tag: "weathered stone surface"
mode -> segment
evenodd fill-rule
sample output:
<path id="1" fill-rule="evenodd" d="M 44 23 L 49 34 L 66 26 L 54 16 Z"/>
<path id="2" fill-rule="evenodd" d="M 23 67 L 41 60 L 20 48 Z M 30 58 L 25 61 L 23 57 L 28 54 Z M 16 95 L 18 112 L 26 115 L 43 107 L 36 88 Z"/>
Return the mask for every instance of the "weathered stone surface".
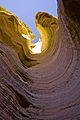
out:
<path id="1" fill-rule="evenodd" d="M 29 47 L 30 47 L 30 41 L 33 40 L 34 36 L 27 26 L 22 22 L 14 15 L 4 9 L 0 6 L 0 119 L 3 120 L 80 120 L 80 20 L 79 22 L 80 16 L 80 4 L 79 0 L 57 0 L 58 4 L 58 23 L 57 19 L 46 13 L 40 12 L 35 16 L 35 20 L 38 31 L 39 29 L 40 39 L 43 43 L 42 48 L 42 54 L 31 54 Z M 23 37 L 22 34 L 28 35 L 28 40 Z"/>

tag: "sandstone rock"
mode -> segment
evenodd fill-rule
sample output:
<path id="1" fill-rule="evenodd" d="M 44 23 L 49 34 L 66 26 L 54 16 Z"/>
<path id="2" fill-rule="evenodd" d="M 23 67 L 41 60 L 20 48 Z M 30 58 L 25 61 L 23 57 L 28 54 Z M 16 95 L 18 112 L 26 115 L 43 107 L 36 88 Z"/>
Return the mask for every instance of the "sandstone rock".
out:
<path id="1" fill-rule="evenodd" d="M 79 22 L 80 14 L 80 9 L 79 11 L 80 4 L 79 0 L 57 0 L 58 4 L 58 20 L 52 16 L 47 13 L 42 12 L 38 12 L 36 16 L 35 15 L 35 20 L 36 26 L 39 32 L 39 36 L 42 43 L 42 50 L 41 54 L 31 54 L 30 48 L 31 44 L 30 41 L 34 40 L 34 36 L 30 29 L 14 15 L 6 10 L 0 6 L 0 119 L 3 120 L 80 120 L 80 20 Z"/>

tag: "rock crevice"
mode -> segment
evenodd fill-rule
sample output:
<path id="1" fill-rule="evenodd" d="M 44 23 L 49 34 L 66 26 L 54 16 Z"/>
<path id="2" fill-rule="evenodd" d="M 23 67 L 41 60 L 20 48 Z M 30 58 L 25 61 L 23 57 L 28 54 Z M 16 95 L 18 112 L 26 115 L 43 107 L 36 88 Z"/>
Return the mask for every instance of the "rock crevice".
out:
<path id="1" fill-rule="evenodd" d="M 43 12 L 38 12 L 35 17 L 35 23 L 37 28 L 39 32 L 40 41 L 42 42 L 41 53 L 39 54 L 32 54 L 30 48 L 30 47 L 34 48 L 35 45 L 30 43 L 35 37 L 31 31 L 24 22 L 20 21 L 16 16 L 4 9 L 4 8 L 0 7 L 0 119 L 7 120 L 79 120 L 80 118 L 80 62 L 80 20 L 79 22 L 80 14 L 79 16 L 80 10 L 77 10 L 80 6 L 79 0 L 57 0 L 58 6 L 58 19 L 47 13 Z"/>

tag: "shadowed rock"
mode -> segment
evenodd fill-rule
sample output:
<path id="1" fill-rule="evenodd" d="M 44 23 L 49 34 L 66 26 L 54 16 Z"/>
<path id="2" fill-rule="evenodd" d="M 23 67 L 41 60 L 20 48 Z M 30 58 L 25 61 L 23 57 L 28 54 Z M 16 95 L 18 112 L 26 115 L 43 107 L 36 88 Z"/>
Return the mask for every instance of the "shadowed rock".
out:
<path id="1" fill-rule="evenodd" d="M 31 42 L 34 38 L 33 34 L 26 25 L 22 22 L 14 15 L 1 7 L 0 8 L 0 119 L 3 120 L 80 120 L 80 20 L 79 22 L 80 17 L 80 13 L 79 8 L 80 8 L 80 4 L 79 0 L 57 0 L 58 4 L 58 19 L 44 12 L 38 12 L 35 18 L 35 23 L 37 28 L 39 32 L 39 36 L 42 43 L 41 51 L 43 51 L 39 54 L 31 54 L 30 48 Z M 23 34 L 27 36 L 26 39 L 21 35 Z"/>

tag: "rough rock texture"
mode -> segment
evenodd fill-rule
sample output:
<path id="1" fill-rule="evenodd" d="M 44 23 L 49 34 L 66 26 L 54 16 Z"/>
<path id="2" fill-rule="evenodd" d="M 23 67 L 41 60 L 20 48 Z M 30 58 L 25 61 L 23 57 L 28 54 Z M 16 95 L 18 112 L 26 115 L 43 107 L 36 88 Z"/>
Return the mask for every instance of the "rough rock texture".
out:
<path id="1" fill-rule="evenodd" d="M 34 37 L 34 36 L 27 26 L 23 22 L 19 21 L 17 17 L 9 12 L 0 7 L 0 120 L 80 120 L 80 0 L 57 0 L 58 4 L 58 23 L 57 19 L 46 13 L 40 12 L 35 16 L 36 25 L 38 30 L 40 34 L 40 38 L 43 42 L 42 49 L 42 53 L 33 55 L 30 53 L 29 46 L 29 41 L 22 37 L 22 34 L 25 34 L 29 36 L 31 41 Z"/>

